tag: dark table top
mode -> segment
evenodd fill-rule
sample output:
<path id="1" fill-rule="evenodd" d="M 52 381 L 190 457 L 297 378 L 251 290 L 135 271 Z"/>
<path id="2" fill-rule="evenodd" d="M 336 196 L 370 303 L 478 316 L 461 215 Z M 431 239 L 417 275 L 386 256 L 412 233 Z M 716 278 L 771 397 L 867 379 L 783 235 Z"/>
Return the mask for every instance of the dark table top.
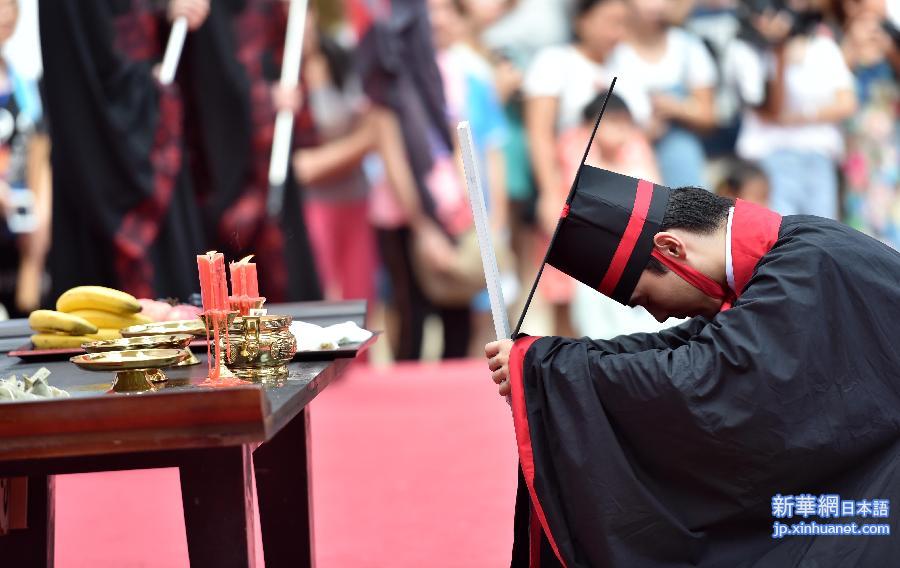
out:
<path id="1" fill-rule="evenodd" d="M 68 391 L 72 398 L 0 403 L 0 461 L 50 458 L 232 445 L 269 440 L 325 387 L 345 370 L 351 359 L 297 362 L 289 364 L 289 378 L 277 385 L 252 384 L 244 386 L 213 388 L 201 385 L 207 376 L 206 355 L 200 353 L 201 364 L 189 367 L 165 369 L 169 379 L 159 391 L 136 394 L 107 394 L 114 374 L 84 371 L 67 361 L 27 362 L 0 354 L 0 378 L 15 373 L 30 373 L 43 366 L 50 370 L 49 384 Z M 269 313 L 290 315 L 297 319 L 323 325 L 351 321 L 363 326 L 366 306 L 364 301 L 268 305 Z M 22 328 L 19 320 L 3 324 L 0 335 Z M 24 334 L 29 334 L 25 323 Z"/>

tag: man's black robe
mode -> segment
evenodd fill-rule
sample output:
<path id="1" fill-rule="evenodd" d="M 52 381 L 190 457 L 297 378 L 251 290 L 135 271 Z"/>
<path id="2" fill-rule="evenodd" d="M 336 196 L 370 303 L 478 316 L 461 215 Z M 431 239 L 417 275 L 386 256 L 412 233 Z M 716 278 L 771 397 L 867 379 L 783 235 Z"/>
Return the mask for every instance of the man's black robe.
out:
<path id="1" fill-rule="evenodd" d="M 838 494 L 843 499 L 889 499 L 895 507 L 900 501 L 900 253 L 836 222 L 808 216 L 784 217 L 776 244 L 761 260 L 736 305 L 709 321 L 699 318 L 660 333 L 623 336 L 605 342 L 551 337 L 537 339 L 517 361 L 515 347 L 510 363 L 514 410 L 522 408 L 516 431 L 524 471 L 533 468 L 533 490 L 565 566 L 730 566 L 890 566 L 900 559 L 896 518 L 772 518 L 773 495 Z M 889 523 L 893 536 L 771 536 L 774 523 Z M 527 524 L 517 520 L 515 566 L 527 566 Z M 546 536 L 542 540 L 540 566 L 560 566 Z"/>

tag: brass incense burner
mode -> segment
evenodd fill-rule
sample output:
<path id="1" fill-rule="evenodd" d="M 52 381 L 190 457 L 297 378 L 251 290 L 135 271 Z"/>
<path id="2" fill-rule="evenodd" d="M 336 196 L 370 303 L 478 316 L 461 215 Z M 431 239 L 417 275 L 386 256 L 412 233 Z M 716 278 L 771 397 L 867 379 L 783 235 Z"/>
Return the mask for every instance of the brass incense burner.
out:
<path id="1" fill-rule="evenodd" d="M 296 352 L 296 339 L 289 329 L 292 320 L 291 316 L 264 315 L 262 316 L 243 316 L 235 318 L 230 327 L 226 345 L 223 337 L 223 352 L 226 352 L 226 366 L 238 377 L 245 380 L 260 382 L 278 382 L 288 377 L 287 363 L 291 361 Z"/>

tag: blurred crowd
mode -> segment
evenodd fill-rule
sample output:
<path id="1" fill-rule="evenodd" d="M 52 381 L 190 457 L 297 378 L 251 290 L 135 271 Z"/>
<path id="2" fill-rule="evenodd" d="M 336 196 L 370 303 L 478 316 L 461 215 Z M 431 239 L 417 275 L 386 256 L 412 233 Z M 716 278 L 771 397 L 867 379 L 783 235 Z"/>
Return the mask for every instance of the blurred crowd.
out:
<path id="1" fill-rule="evenodd" d="M 517 316 L 534 278 L 604 101 L 605 114 L 587 158 L 588 163 L 672 187 L 694 186 L 767 205 L 784 215 L 807 214 L 836 218 L 894 247 L 900 246 L 900 85 L 900 1 L 881 0 L 309 0 L 298 88 L 278 86 L 289 2 L 282 0 L 107 0 L 95 11 L 70 0 L 40 15 L 43 60 L 42 99 L 35 80 L 22 79 L 7 57 L 0 73 L 0 199 L 7 221 L 0 245 L 0 301 L 12 315 L 26 313 L 71 284 L 108 284 L 145 296 L 186 298 L 196 287 L 193 254 L 213 247 L 232 257 L 257 254 L 263 292 L 271 301 L 366 298 L 387 334 L 394 360 L 420 359 L 427 321 L 441 321 L 444 359 L 477 354 L 494 333 L 457 144 L 456 123 L 469 121 L 510 314 Z M 667 325 L 610 301 L 548 267 L 537 293 L 542 332 L 601 337 Z M 267 210 L 267 171 L 275 112 L 289 108 L 295 115 L 290 178 L 281 210 Z M 188 15 L 191 29 L 174 86 L 160 86 L 156 77 L 170 22 Z M 20 6 L 15 0 L 0 0 L 0 43 L 12 36 Z"/>

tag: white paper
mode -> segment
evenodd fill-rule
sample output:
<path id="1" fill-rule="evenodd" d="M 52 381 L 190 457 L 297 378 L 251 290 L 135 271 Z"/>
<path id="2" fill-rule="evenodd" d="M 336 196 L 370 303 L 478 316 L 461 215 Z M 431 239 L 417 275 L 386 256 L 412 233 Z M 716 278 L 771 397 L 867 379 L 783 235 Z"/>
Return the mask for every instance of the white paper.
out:
<path id="1" fill-rule="evenodd" d="M 300 321 L 291 322 L 290 330 L 297 339 L 297 351 L 333 350 L 347 344 L 364 342 L 371 337 L 373 333 L 360 327 L 356 324 L 350 321 L 326 327 L 322 327 L 311 323 Z"/>

